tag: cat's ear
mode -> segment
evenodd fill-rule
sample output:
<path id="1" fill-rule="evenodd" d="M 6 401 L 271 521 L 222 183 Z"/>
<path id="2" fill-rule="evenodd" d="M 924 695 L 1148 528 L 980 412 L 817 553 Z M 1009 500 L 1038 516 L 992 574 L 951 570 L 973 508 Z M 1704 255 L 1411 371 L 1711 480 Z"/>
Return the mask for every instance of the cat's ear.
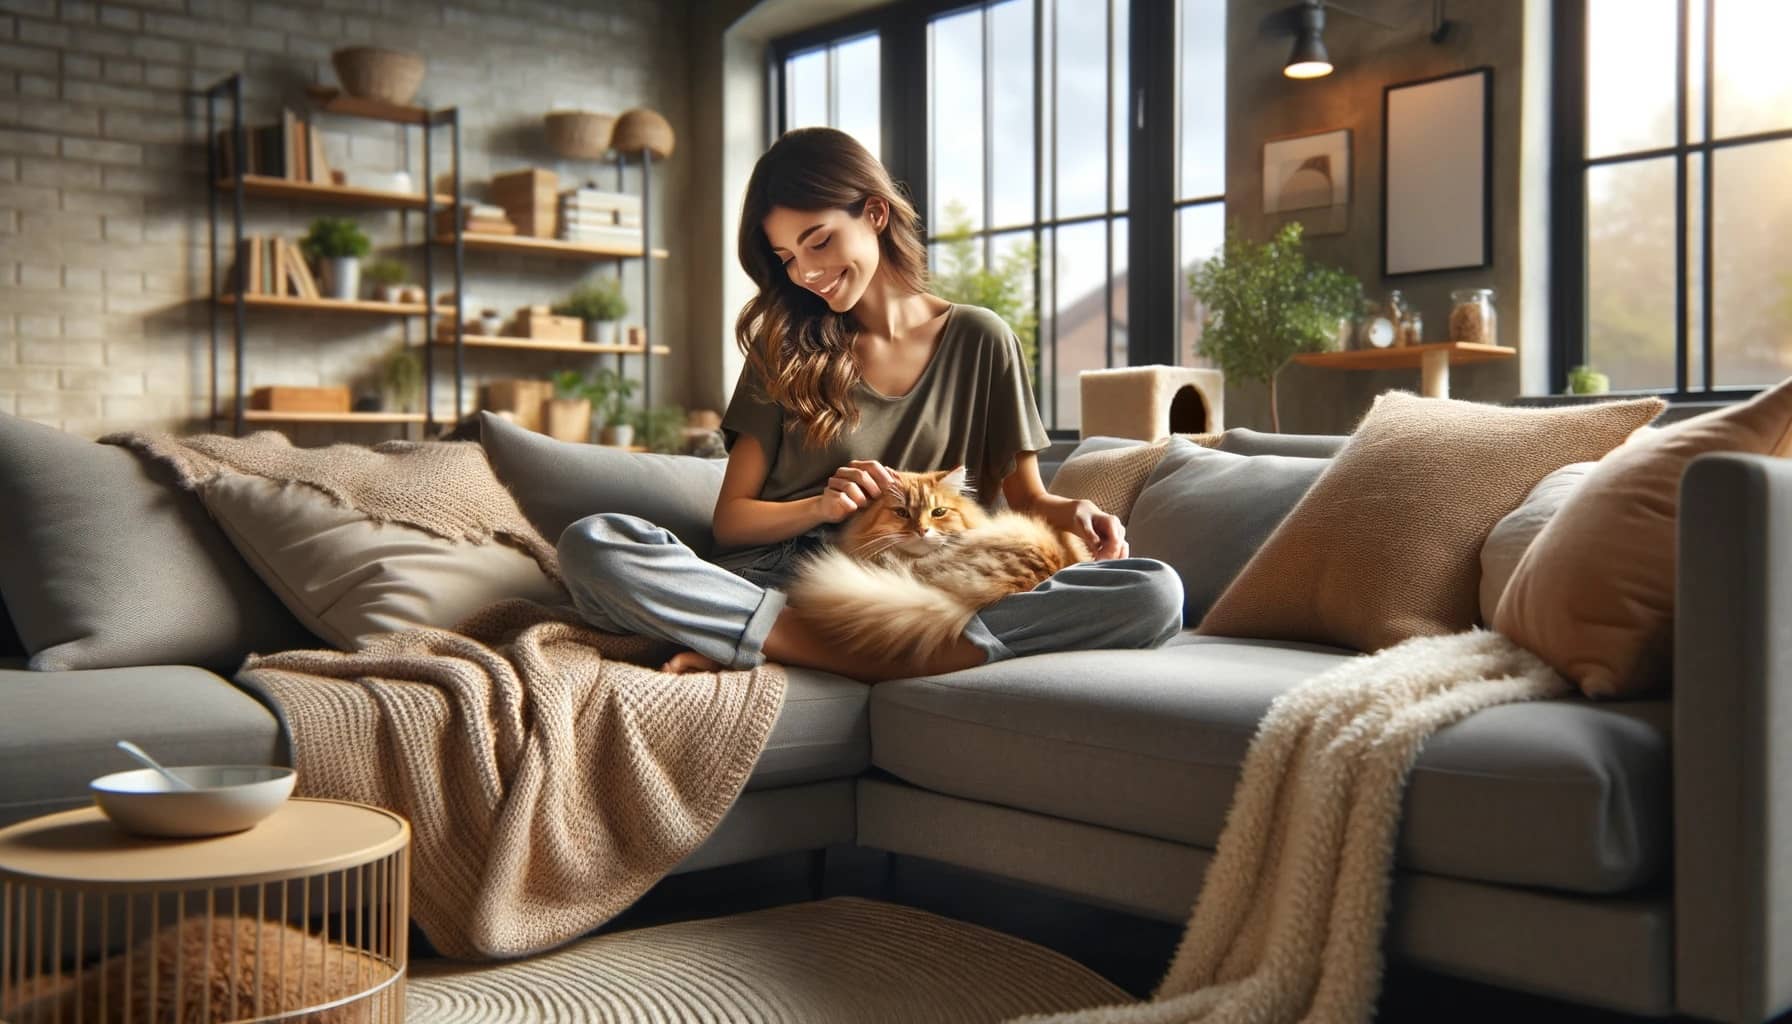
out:
<path id="1" fill-rule="evenodd" d="M 961 465 L 949 471 L 945 475 L 939 482 L 942 487 L 962 493 L 966 492 L 969 488 L 967 471 L 965 466 Z"/>

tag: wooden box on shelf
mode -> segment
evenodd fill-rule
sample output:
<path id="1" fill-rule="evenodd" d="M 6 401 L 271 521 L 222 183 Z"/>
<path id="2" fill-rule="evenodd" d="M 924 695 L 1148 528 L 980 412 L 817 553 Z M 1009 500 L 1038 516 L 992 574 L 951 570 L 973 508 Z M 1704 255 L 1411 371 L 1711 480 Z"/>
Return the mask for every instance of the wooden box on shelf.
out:
<path id="1" fill-rule="evenodd" d="M 249 405 L 250 409 L 285 412 L 348 413 L 351 407 L 350 390 L 346 387 L 263 386 L 252 389 Z"/>
<path id="2" fill-rule="evenodd" d="M 491 202 L 504 208 L 508 219 L 522 235 L 549 238 L 557 237 L 558 179 L 556 172 L 539 167 L 493 176 L 489 193 Z"/>
<path id="3" fill-rule="evenodd" d="M 577 342 L 583 340 L 584 324 L 580 318 L 552 314 L 549 306 L 537 306 L 526 307 L 519 314 L 522 336 L 537 340 Z"/>
<path id="4" fill-rule="evenodd" d="M 540 432 L 543 427 L 543 407 L 554 395 L 554 385 L 551 381 L 523 379 L 498 379 L 486 383 L 482 390 L 481 408 L 497 412 L 508 412 L 514 415 L 518 424 L 532 431 Z"/>

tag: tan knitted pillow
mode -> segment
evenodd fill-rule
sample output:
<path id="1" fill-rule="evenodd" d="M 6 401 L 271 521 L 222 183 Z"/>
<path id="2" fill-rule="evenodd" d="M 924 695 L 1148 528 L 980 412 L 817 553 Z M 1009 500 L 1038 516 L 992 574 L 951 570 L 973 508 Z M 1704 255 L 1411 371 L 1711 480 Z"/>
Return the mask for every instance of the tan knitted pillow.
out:
<path id="1" fill-rule="evenodd" d="M 1499 631 L 1531 650 L 1594 697 L 1630 697 L 1667 689 L 1670 678 L 1679 482 L 1688 462 L 1702 453 L 1720 451 L 1792 455 L 1792 378 L 1751 400 L 1641 434 L 1599 462 L 1527 549 L 1499 602 L 1493 624 Z"/>
<path id="2" fill-rule="evenodd" d="M 1170 438 L 1166 437 L 1155 442 L 1099 450 L 1080 454 L 1074 453 L 1057 469 L 1049 489 L 1054 495 L 1089 500 L 1104 511 L 1116 516 L 1124 522 L 1129 519 L 1134 504 L 1147 479 L 1166 453 Z M 1176 435 L 1206 447 L 1212 447 L 1222 435 L 1215 433 Z"/>
<path id="3" fill-rule="evenodd" d="M 1549 409 L 1509 408 L 1390 392 L 1381 396 L 1333 462 L 1232 583 L 1198 627 L 1203 634 L 1317 642 L 1364 651 L 1376 651 L 1412 636 L 1445 634 L 1468 629 L 1476 623 L 1480 549 L 1488 533 L 1545 475 L 1567 464 L 1599 458 L 1661 412 L 1663 401 L 1648 399 Z"/>

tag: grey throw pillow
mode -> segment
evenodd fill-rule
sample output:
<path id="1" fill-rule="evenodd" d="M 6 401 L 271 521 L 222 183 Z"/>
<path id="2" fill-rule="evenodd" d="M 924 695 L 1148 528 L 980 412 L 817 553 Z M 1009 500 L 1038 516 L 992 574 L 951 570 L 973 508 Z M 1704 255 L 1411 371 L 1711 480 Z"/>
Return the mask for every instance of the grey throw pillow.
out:
<path id="1" fill-rule="evenodd" d="M 1280 456 L 1244 456 L 1199 446 L 1174 437 L 1166 454 L 1146 482 L 1133 507 L 1126 531 L 1133 555 L 1158 559 L 1172 565 L 1182 579 L 1185 593 L 1184 623 L 1191 626 L 1199 622 L 1231 581 L 1326 468 L 1330 459 Z"/>
<path id="2" fill-rule="evenodd" d="M 0 413 L 0 480 L 9 499 L 0 503 L 0 592 L 34 670 L 66 670 L 166 664 L 196 665 L 228 674 L 249 654 L 316 646 L 316 642 L 257 578 L 210 519 L 196 496 L 179 488 L 170 471 L 124 448 L 97 444 L 27 420 Z"/>
<path id="3" fill-rule="evenodd" d="M 706 556 L 713 550 L 713 513 L 726 461 L 688 456 L 633 453 L 602 446 L 561 442 L 489 413 L 481 413 L 481 440 L 495 474 L 511 491 L 525 515 L 544 537 L 555 542 L 569 524 L 596 513 L 622 513 L 637 516 L 667 529 L 698 554 Z"/>
<path id="4" fill-rule="evenodd" d="M 1215 447 L 1221 451 L 1248 456 L 1270 455 L 1328 459 L 1335 455 L 1347 439 L 1346 435 L 1308 435 L 1259 432 L 1248 428 L 1233 428 L 1225 431 Z"/>

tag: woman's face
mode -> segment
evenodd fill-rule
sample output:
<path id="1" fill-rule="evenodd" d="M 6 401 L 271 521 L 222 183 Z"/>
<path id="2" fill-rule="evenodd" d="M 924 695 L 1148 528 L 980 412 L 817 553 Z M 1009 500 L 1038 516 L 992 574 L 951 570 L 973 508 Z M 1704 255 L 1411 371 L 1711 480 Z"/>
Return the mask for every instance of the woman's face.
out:
<path id="1" fill-rule="evenodd" d="M 856 306 L 878 269 L 881 255 L 879 235 L 887 217 L 887 206 L 875 198 L 867 202 L 861 216 L 855 217 L 847 210 L 836 208 L 817 211 L 797 210 L 782 206 L 774 207 L 761 224 L 775 255 L 793 282 L 821 297 L 833 312 L 844 313 Z"/>

